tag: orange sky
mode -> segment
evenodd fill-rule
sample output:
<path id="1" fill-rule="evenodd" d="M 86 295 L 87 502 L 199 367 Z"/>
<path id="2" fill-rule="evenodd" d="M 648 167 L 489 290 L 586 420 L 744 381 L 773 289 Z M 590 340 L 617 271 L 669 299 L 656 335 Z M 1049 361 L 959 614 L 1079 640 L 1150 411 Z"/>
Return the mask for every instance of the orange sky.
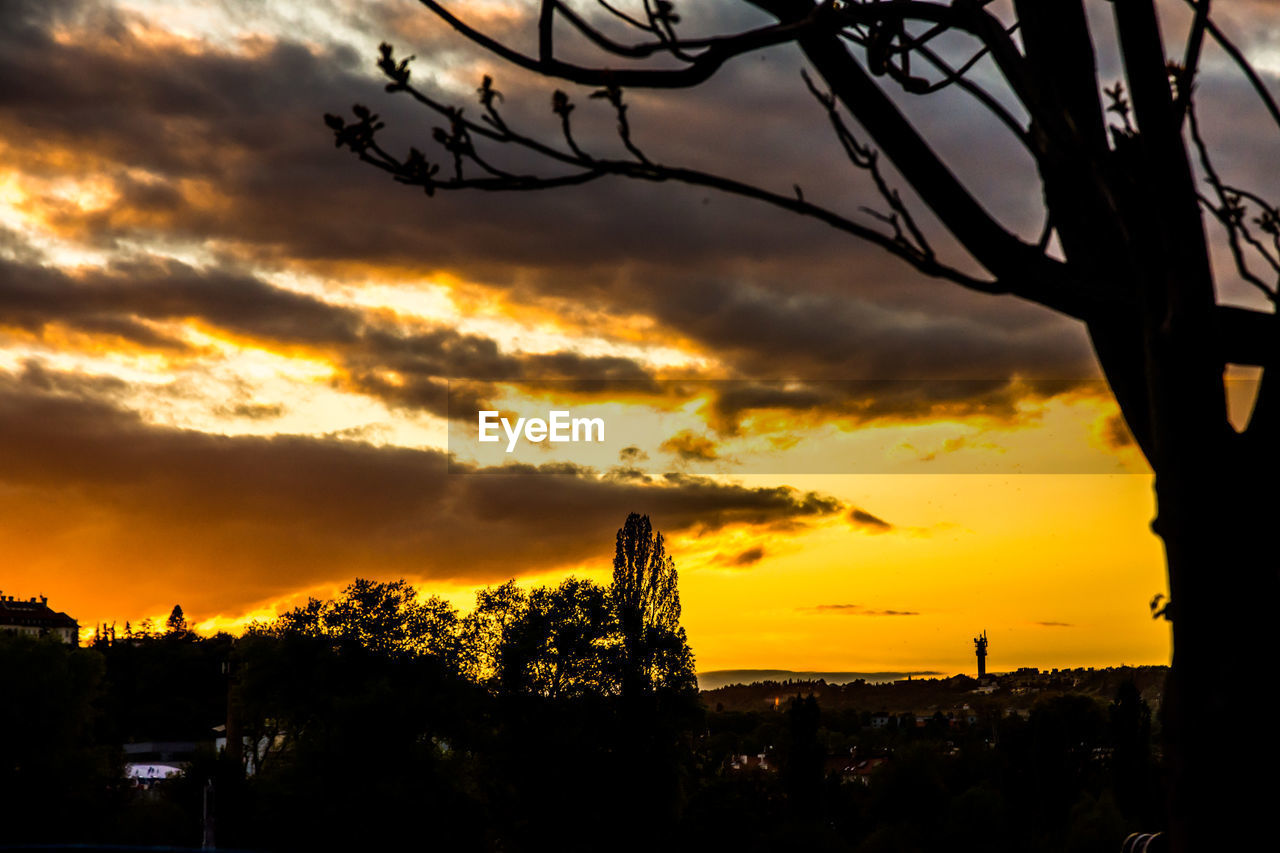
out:
<path id="1" fill-rule="evenodd" d="M 414 4 L 69 1 L 7 4 L 0 16 L 0 78 L 18 81 L 0 102 L 0 591 L 21 597 L 42 594 L 85 624 L 163 617 L 177 602 L 202 630 L 237 627 L 363 577 L 407 579 L 467 607 L 476 588 L 514 576 L 533 584 L 576 573 L 607 582 L 615 531 L 630 510 L 652 515 L 679 567 L 685 620 L 700 668 L 961 672 L 972 669 L 972 635 L 988 631 L 991 669 L 1167 662 L 1168 624 L 1151 620 L 1147 602 L 1166 588 L 1148 473 L 1101 382 L 1082 327 L 1042 309 L 923 280 L 880 252 L 783 213 L 697 189 L 612 183 L 542 194 L 424 196 L 335 151 L 320 116 L 361 100 L 383 114 L 398 142 L 411 142 L 427 116 L 383 91 L 372 61 L 383 38 L 419 56 L 416 75 L 466 101 L 482 72 L 495 73 L 509 116 L 546 131 L 548 86 L 468 49 Z M 855 210 L 867 187 L 842 171 L 839 148 L 798 82 L 799 58 L 781 48 L 766 54 L 777 74 L 740 62 L 699 92 L 631 95 L 635 136 L 673 160 L 805 187 L 810 194 Z M 960 103 L 914 116 L 1010 227 L 1036 232 L 1039 197 L 1031 167 Z M 530 417 L 558 406 L 601 414 L 611 426 L 605 447 L 526 448 L 513 455 L 474 443 L 472 413 L 449 422 L 449 382 L 488 406 Z M 499 33 L 529 32 L 527 7 L 486 1 L 472 11 Z M 586 92 L 577 93 L 585 141 L 609 145 L 610 116 L 595 116 Z M 1209 59 L 1203 87 L 1232 110 L 1240 89 Z M 1263 172 L 1244 126 L 1226 141 L 1246 174 Z M 735 3 L 708 4 L 689 24 L 746 21 Z M 751 133 L 724 134 L 744 114 L 772 117 Z"/>

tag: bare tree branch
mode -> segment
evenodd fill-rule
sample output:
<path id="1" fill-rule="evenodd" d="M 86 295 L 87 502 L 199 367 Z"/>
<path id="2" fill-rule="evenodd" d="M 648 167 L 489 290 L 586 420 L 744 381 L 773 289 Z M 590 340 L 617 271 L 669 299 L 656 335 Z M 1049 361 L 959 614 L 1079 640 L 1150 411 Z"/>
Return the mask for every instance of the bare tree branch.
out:
<path id="1" fill-rule="evenodd" d="M 982 46 L 982 54 L 989 54 L 1017 97 L 1036 118 L 1041 112 L 1038 94 L 1026 78 L 1024 57 L 1011 37 L 1017 27 L 1008 27 L 985 9 L 982 3 L 964 2 L 947 5 L 919 0 L 896 0 L 892 2 L 848 2 L 840 5 L 837 19 L 846 26 L 863 25 L 870 29 L 870 42 L 891 26 L 898 33 L 907 21 L 928 22 L 946 31 L 967 33 L 977 39 Z M 785 0 L 753 0 L 756 4 L 783 18 L 794 12 L 795 3 Z M 914 49 L 913 42 L 904 36 L 900 49 L 906 51 Z M 872 47 L 868 46 L 869 64 L 874 66 L 878 61 L 871 56 Z M 889 45 L 884 46 L 887 55 Z M 922 37 L 921 44 L 928 40 Z"/>
<path id="2" fill-rule="evenodd" d="M 496 105 L 500 97 L 487 76 L 478 91 L 486 125 L 466 118 L 461 110 L 437 101 L 411 85 L 407 60 L 396 63 L 389 45 L 383 45 L 379 65 L 391 79 L 388 89 L 405 92 L 451 122 L 448 130 L 438 126 L 432 136 L 454 160 L 453 178 L 440 178 L 439 166 L 428 162 L 423 154 L 412 147 L 405 158 L 397 158 L 378 145 L 375 134 L 384 127 L 378 116 L 359 104 L 353 110 L 358 121 L 352 124 L 337 116 L 326 116 L 326 122 L 334 132 L 336 143 L 355 152 L 363 161 L 393 176 L 398 182 L 423 188 L 427 192 L 473 189 L 489 191 L 528 191 L 583 184 L 610 175 L 657 182 L 676 181 L 754 199 L 806 216 L 882 247 L 929 276 L 942 278 L 983 293 L 1006 293 L 1001 283 L 977 278 L 938 261 L 895 191 L 885 184 L 868 150 L 858 147 L 859 154 L 873 161 L 867 166 L 892 209 L 913 234 L 909 240 L 899 231 L 886 234 L 803 199 L 803 195 L 785 195 L 704 171 L 655 163 L 632 141 L 621 90 L 615 87 L 592 94 L 609 102 L 618 117 L 618 135 L 635 160 L 621 160 L 591 156 L 574 141 L 570 118 L 574 106 L 563 92 L 555 92 L 551 110 L 559 117 L 568 150 L 553 148 L 508 126 Z M 529 150 L 576 170 L 562 175 L 513 174 L 493 165 L 479 155 L 472 140 L 474 135 L 500 145 L 511 145 Z M 465 163 L 473 163 L 485 173 L 481 176 L 466 175 Z"/>
<path id="3" fill-rule="evenodd" d="M 1280 110 L 1265 84 L 1244 55 L 1216 24 L 1208 18 L 1206 10 L 1205 26 L 1214 39 L 1233 61 L 1245 76 L 1264 105 L 1276 125 L 1280 128 Z M 1199 11 L 1202 1 L 1207 8 L 1207 0 L 1184 0 L 1187 4 Z"/>
<path id="4" fill-rule="evenodd" d="M 1242 240 L 1267 262 L 1276 276 L 1280 276 L 1280 263 L 1250 232 L 1246 224 L 1247 210 L 1242 200 L 1246 198 L 1260 206 L 1263 212 L 1257 221 L 1263 229 L 1272 233 L 1274 242 L 1280 234 L 1278 212 L 1255 194 L 1234 189 L 1224 184 L 1212 162 L 1209 150 L 1201 134 L 1194 102 L 1189 102 L 1188 112 L 1191 135 L 1208 182 L 1217 196 L 1217 205 L 1200 195 L 1201 202 L 1223 226 L 1237 271 L 1243 280 L 1253 285 L 1274 302 L 1277 298 L 1276 286 L 1268 284 L 1252 272 L 1241 244 Z"/>
<path id="5" fill-rule="evenodd" d="M 823 10 L 807 0 L 748 0 L 780 18 L 780 23 L 734 36 L 676 41 L 671 20 L 660 27 L 657 8 L 650 2 L 644 22 L 602 2 L 606 11 L 631 27 L 654 35 L 657 41 L 635 46 L 595 43 L 610 52 L 631 51 L 636 58 L 670 51 L 671 46 L 704 51 L 682 70 L 637 70 L 583 69 L 516 55 L 457 19 L 434 0 L 422 2 L 467 37 L 530 70 L 601 85 L 601 99 L 616 89 L 619 137 L 634 160 L 598 158 L 585 151 L 574 138 L 570 114 L 575 107 L 561 91 L 553 99 L 553 112 L 560 117 L 565 148 L 549 145 L 509 129 L 489 99 L 483 124 L 461 118 L 461 112 L 408 85 L 407 59 L 397 64 L 385 54 L 379 64 L 392 80 L 387 89 L 401 90 L 458 126 L 440 139 L 454 159 L 454 179 L 442 180 L 436 167 L 415 150 L 402 160 L 369 143 L 375 130 L 366 121 L 334 129 L 339 142 L 403 183 L 421 186 L 428 192 L 471 188 L 492 191 L 545 189 L 587 183 L 610 174 L 653 181 L 675 180 L 753 198 L 815 219 L 884 248 L 929 275 L 944 278 L 985 293 L 1012 293 L 1082 319 L 1128 304 L 1130 295 L 1106 290 L 1100 282 L 1071 273 L 1071 267 L 1044 254 L 1055 223 L 1050 219 L 1036 244 L 1025 243 L 996 223 L 972 198 L 873 83 L 831 36 L 864 44 L 874 29 L 915 20 L 934 24 L 918 37 L 897 29 L 885 53 L 891 57 L 914 51 L 942 73 L 945 83 L 964 87 L 1025 141 L 1025 130 L 992 96 L 963 77 L 978 59 L 991 54 L 1016 92 L 1030 86 L 1027 63 L 1010 37 L 1012 30 L 978 6 L 897 0 L 892 3 L 846 3 Z M 787 196 L 723 176 L 652 162 L 632 140 L 621 95 L 624 80 L 642 86 L 694 85 L 733 55 L 785 41 L 797 41 L 832 87 L 832 93 L 895 157 L 895 164 L 944 224 L 995 277 L 981 280 L 937 261 L 922 230 L 882 179 L 873 179 L 890 212 L 864 211 L 889 228 L 887 234 L 806 200 L 800 189 Z M 478 155 L 472 137 L 527 149 L 571 170 L 559 175 L 512 174 Z M 982 47 L 956 70 L 927 46 L 933 37 L 951 27 L 978 37 Z M 540 22 L 555 13 L 588 38 L 599 32 L 557 0 L 542 3 Z M 1259 363 L 1268 358 L 1230 334 L 1219 337 L 1236 363 Z M 1228 309 L 1221 327 L 1260 329 Z M 846 126 L 836 134 L 852 163 L 859 164 L 849 145 L 854 141 Z M 459 178 L 459 157 L 474 164 L 483 174 Z M 1204 29 L 1213 35 L 1217 28 L 1208 20 Z"/>
<path id="6" fill-rule="evenodd" d="M 661 37 L 657 42 L 625 47 L 609 39 L 555 0 L 544 2 L 540 19 L 540 54 L 535 58 L 514 49 L 465 23 L 436 0 L 419 1 L 456 30 L 476 44 L 522 68 L 544 75 L 585 85 L 660 88 L 677 88 L 693 86 L 708 80 L 728 59 L 763 48 L 793 41 L 799 32 L 819 25 L 828 15 L 828 6 L 813 6 L 810 14 L 801 20 L 760 28 L 735 35 L 684 42 L 669 38 L 661 29 L 656 31 Z M 609 53 L 632 58 L 641 58 L 664 52 L 686 60 L 686 67 L 674 69 L 585 67 L 555 59 L 550 52 L 550 23 L 544 31 L 541 22 L 558 10 L 577 29 Z M 684 50 L 701 49 L 697 56 L 688 56 Z"/>
<path id="7" fill-rule="evenodd" d="M 652 28 L 649 24 L 642 22 L 618 9 L 605 0 L 597 0 L 599 6 L 600 6 L 617 18 L 634 27 L 643 31 L 652 32 Z"/>
<path id="8" fill-rule="evenodd" d="M 1193 4 L 1196 12 L 1184 52 L 1184 56 L 1177 78 L 1177 101 L 1175 105 L 1180 124 L 1184 121 L 1191 102 L 1191 94 L 1198 69 L 1204 34 L 1209 23 L 1209 12 L 1210 0 L 1202 0 L 1197 4 Z"/>
<path id="9" fill-rule="evenodd" d="M 908 92 L 919 95 L 932 94 L 954 85 L 969 93 L 1010 129 L 1023 144 L 1030 148 L 1030 140 L 1025 128 L 1000 102 L 985 89 L 965 76 L 977 63 L 990 54 L 990 48 L 983 45 L 956 68 L 928 46 L 928 42 L 936 35 L 946 31 L 946 26 L 936 25 L 919 38 L 907 38 L 904 45 L 893 45 L 885 52 L 890 56 L 900 56 L 904 64 L 912 52 L 917 53 L 942 75 L 939 79 L 932 81 L 910 75 L 909 65 L 896 65 L 891 62 L 885 64 L 886 72 Z M 870 39 L 864 29 L 860 25 L 841 31 L 841 37 L 866 49 Z M 1011 33 L 1016 29 L 1016 25 L 1006 31 Z"/>
<path id="10" fill-rule="evenodd" d="M 1017 295 L 1082 319 L 1116 298 L 1090 282 L 1072 281 L 1064 265 L 1048 257 L 1034 245 L 1025 243 L 998 223 L 973 197 L 888 98 L 853 59 L 837 37 L 811 31 L 797 40 L 805 55 L 831 87 L 836 96 L 894 162 L 899 173 L 903 175 L 923 201 L 982 266 Z M 909 2 L 882 5 L 934 8 L 932 4 Z M 770 6 L 787 6 L 784 0 L 766 0 Z"/>

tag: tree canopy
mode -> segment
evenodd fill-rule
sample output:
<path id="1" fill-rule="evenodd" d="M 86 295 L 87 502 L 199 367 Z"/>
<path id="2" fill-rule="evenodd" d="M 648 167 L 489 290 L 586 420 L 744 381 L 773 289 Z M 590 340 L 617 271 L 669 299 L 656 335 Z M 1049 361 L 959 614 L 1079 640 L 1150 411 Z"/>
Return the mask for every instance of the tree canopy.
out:
<path id="1" fill-rule="evenodd" d="M 612 584 L 608 589 L 588 580 L 570 577 L 556 586 L 521 587 L 513 580 L 477 591 L 474 609 L 464 614 L 440 596 L 422 597 L 406 579 L 384 582 L 358 578 L 332 600 L 313 598 L 270 623 L 255 626 L 250 635 L 284 641 L 294 638 L 313 640 L 331 648 L 386 658 L 428 658 L 443 670 L 499 692 L 532 694 L 555 699 L 579 696 L 614 696 L 626 690 L 640 692 L 663 690 L 690 691 L 696 686 L 692 653 L 679 621 L 680 608 L 675 561 L 666 553 L 663 539 L 646 517 L 632 513 L 618 532 Z"/>
<path id="2" fill-rule="evenodd" d="M 666 552 L 662 534 L 654 530 L 648 516 L 631 513 L 617 533 L 611 594 L 619 618 L 624 652 L 623 691 L 648 689 L 652 687 L 685 688 L 693 683 L 692 660 L 683 629 L 679 623 L 681 609 L 674 561 Z"/>

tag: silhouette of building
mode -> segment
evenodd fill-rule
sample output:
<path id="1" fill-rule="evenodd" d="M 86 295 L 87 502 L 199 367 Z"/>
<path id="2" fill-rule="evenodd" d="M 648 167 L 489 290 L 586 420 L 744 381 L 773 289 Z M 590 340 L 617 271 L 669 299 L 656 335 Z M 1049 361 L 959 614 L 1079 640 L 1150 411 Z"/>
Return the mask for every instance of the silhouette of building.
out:
<path id="1" fill-rule="evenodd" d="M 982 634 L 974 638 L 975 650 L 977 658 L 977 670 L 979 679 L 983 678 L 986 673 L 986 661 L 988 644 L 988 640 L 984 630 Z"/>
<path id="2" fill-rule="evenodd" d="M 13 596 L 0 595 L 0 631 L 16 632 L 37 636 L 53 636 L 70 645 L 79 645 L 79 626 L 77 621 L 65 613 L 52 610 L 47 603 L 47 597 L 31 598 L 27 600 L 18 600 Z"/>

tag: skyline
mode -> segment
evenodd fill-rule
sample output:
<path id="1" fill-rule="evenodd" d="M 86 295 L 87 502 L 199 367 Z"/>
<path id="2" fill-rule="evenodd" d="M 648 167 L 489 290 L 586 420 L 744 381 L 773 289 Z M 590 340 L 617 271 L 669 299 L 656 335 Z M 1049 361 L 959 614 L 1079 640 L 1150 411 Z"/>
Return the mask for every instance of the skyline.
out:
<path id="1" fill-rule="evenodd" d="M 966 670 L 974 631 L 985 629 L 1008 668 L 1168 663 L 1168 623 L 1151 620 L 1147 602 L 1167 590 L 1148 473 L 1119 422 L 1079 324 L 1032 306 L 926 281 L 875 249 L 751 202 L 683 187 L 612 183 L 549 194 L 425 197 L 335 151 L 320 116 L 367 102 L 407 144 L 425 117 L 384 91 L 373 61 L 381 40 L 418 57 L 414 72 L 468 105 L 483 74 L 493 74 L 511 120 L 545 128 L 551 86 L 476 53 L 415 3 L 225 4 L 196 11 L 178 2 L 7 3 L 0 40 L 0 74 L 18 83 L 0 99 L 0 548 L 6 555 L 3 588 L 23 597 L 42 594 L 85 623 L 164 617 L 175 603 L 206 633 L 335 593 L 355 577 L 404 578 L 468 610 L 475 588 L 510 578 L 544 584 L 572 574 L 606 580 L 616 529 L 630 510 L 650 514 L 677 562 L 686 624 L 699 669 Z M 672 160 L 751 174 L 857 209 L 866 187 L 829 172 L 840 156 L 821 111 L 805 95 L 797 56 L 782 47 L 731 65 L 706 90 L 670 98 L 628 93 L 637 140 Z M 447 382 L 476 379 L 503 410 L 535 415 L 557 396 L 611 407 L 648 461 L 643 477 L 627 474 L 628 460 L 520 449 L 521 464 L 559 463 L 561 474 L 450 473 Z M 986 204 L 1028 234 L 1039 229 L 1028 169 L 995 129 L 975 125 L 972 111 L 946 99 L 911 113 L 951 151 Z M 1199 83 L 1215 136 L 1251 185 L 1274 189 L 1255 129 L 1232 123 L 1248 93 L 1213 53 Z M 1222 17 L 1273 83 L 1277 43 L 1247 15 L 1276 17 L 1266 4 L 1242 4 Z M 678 380 L 812 381 L 797 394 L 743 400 L 717 390 L 669 394 Z M 864 446 L 893 451 L 870 474 L 816 473 L 824 461 Z M 471 4 L 486 25 L 514 38 L 533 31 L 512 3 Z M 689 12 L 688 27 L 739 22 L 737 6 L 709 3 Z M 717 134 L 726 116 L 744 109 L 769 118 L 751 133 Z M 858 388 L 823 394 L 819 381 L 904 382 L 899 395 Z M 592 141 L 610 130 L 583 90 L 573 92 Z M 1224 274 L 1221 289 L 1239 304 L 1258 304 L 1250 290 Z M 1048 473 L 1065 460 L 1093 474 Z M 613 382 L 608 394 L 581 390 L 591 380 Z M 1101 56 L 1104 82 L 1119 72 Z"/>

